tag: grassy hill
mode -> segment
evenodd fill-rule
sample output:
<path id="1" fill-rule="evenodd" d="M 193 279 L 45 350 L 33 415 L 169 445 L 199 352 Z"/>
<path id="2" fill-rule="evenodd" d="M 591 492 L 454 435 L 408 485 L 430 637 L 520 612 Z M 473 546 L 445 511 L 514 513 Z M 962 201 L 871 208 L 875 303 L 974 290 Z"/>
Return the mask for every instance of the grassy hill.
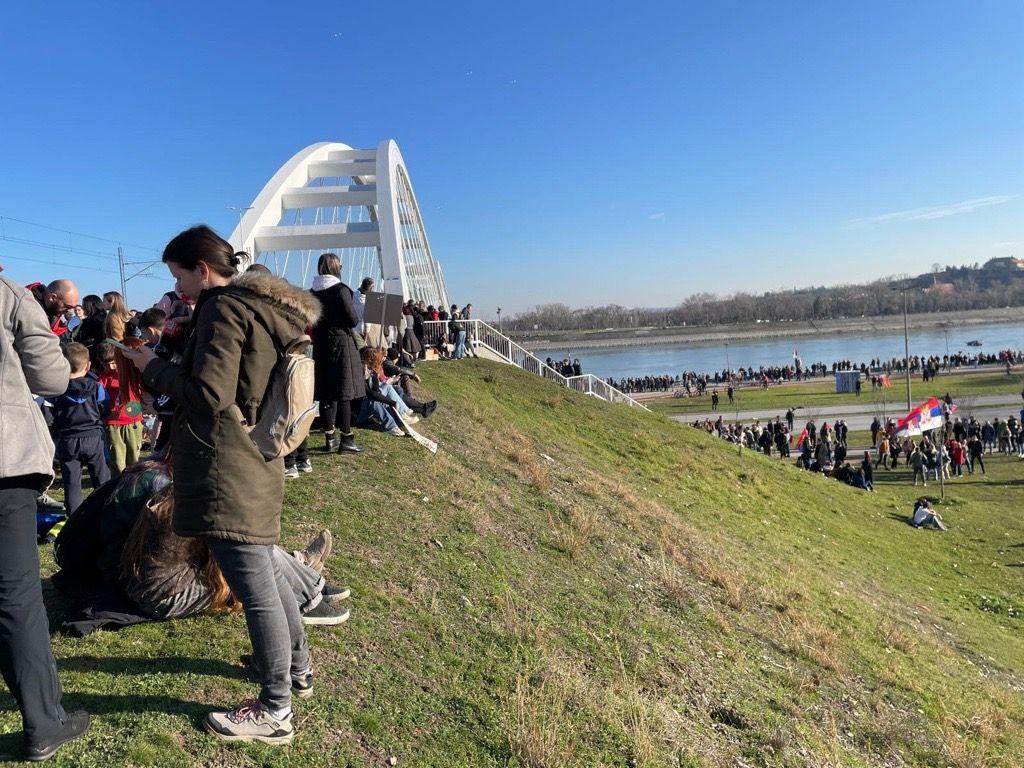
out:
<path id="1" fill-rule="evenodd" d="M 1024 755 L 1024 629 L 1020 591 L 1024 551 L 1024 462 L 993 460 L 989 476 L 957 483 L 941 508 L 951 532 L 914 531 L 904 521 L 914 492 L 897 472 L 872 496 L 735 448 L 658 416 L 580 396 L 503 365 L 474 361 L 423 366 L 424 387 L 443 404 L 423 430 L 443 446 L 435 457 L 410 441 L 361 432 L 364 455 L 314 458 L 317 473 L 288 484 L 285 545 L 298 546 L 324 525 L 337 537 L 329 572 L 353 588 L 353 619 L 338 629 L 309 628 L 318 677 L 316 697 L 296 703 L 297 742 L 289 749 L 219 745 L 197 729 L 209 707 L 232 704 L 254 690 L 237 658 L 248 647 L 242 617 L 209 617 L 54 641 L 68 700 L 99 715 L 89 740 L 63 751 L 57 765 L 382 766 L 554 766 L 1020 766 Z M 10 697 L 0 695 L 0 730 L 17 728 Z M 16 755 L 20 735 L 0 737 L 0 760 Z"/>

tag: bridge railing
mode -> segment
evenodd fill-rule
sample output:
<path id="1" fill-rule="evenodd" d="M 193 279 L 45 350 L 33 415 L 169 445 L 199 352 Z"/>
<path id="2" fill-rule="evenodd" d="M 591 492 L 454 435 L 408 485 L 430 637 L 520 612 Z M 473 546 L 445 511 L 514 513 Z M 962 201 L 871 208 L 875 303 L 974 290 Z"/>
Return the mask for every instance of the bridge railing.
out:
<path id="1" fill-rule="evenodd" d="M 456 321 L 467 333 L 467 346 L 483 346 L 506 362 L 560 385 L 582 393 L 592 395 L 608 401 L 646 409 L 644 405 L 592 374 L 569 377 L 565 376 L 484 321 L 473 319 Z M 424 343 L 435 346 L 441 338 L 447 334 L 448 321 L 424 321 Z M 455 343 L 449 338 L 449 343 Z"/>

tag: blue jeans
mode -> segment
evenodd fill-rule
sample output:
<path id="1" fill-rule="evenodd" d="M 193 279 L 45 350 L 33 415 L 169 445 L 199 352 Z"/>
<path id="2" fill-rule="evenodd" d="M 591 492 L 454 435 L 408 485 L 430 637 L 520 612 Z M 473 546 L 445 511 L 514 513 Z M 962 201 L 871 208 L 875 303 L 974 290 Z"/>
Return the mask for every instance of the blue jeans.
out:
<path id="1" fill-rule="evenodd" d="M 367 397 L 363 397 L 360 411 L 355 420 L 356 425 L 365 426 L 372 421 L 380 425 L 383 430 L 388 431 L 395 429 L 398 425 L 387 405 Z M 411 409 L 406 405 L 399 392 L 388 381 L 380 384 L 380 392 L 390 400 L 397 403 L 396 408 L 400 414 L 404 415 L 411 413 Z"/>
<path id="2" fill-rule="evenodd" d="M 461 359 L 465 357 L 467 353 L 466 350 L 467 331 L 460 329 L 456 337 L 455 346 L 453 354 L 454 359 Z"/>
<path id="3" fill-rule="evenodd" d="M 242 603 L 257 669 L 261 677 L 260 701 L 269 709 L 278 710 L 290 707 L 292 677 L 302 675 L 310 669 L 309 649 L 303 628 L 296 596 L 274 555 L 274 545 L 252 545 L 207 536 L 206 542 L 232 592 Z"/>

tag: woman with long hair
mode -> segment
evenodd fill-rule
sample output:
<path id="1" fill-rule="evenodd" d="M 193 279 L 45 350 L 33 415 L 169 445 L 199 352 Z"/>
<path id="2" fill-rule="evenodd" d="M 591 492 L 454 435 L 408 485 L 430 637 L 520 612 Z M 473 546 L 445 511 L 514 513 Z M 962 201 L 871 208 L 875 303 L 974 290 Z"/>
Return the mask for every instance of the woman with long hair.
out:
<path id="1" fill-rule="evenodd" d="M 283 497 L 283 461 L 266 459 L 250 438 L 247 426 L 255 423 L 280 354 L 318 319 L 320 308 L 311 295 L 274 276 L 251 272 L 239 275 L 240 255 L 208 226 L 200 225 L 180 233 L 167 244 L 161 257 L 176 280 L 177 293 L 197 298 L 189 336 L 179 363 L 161 359 L 147 346 L 124 354 L 142 371 L 144 384 L 153 392 L 169 395 L 177 404 L 170 443 L 170 457 L 174 479 L 173 531 L 180 536 L 203 538 L 230 589 L 243 606 L 261 684 L 260 695 L 229 712 L 210 712 L 204 723 L 206 730 L 222 740 L 288 744 L 293 740 L 291 697 L 293 680 L 312 676 L 308 646 L 292 591 L 271 553 L 279 538 Z"/>
<path id="2" fill-rule="evenodd" d="M 320 404 L 320 415 L 325 437 L 325 447 L 328 452 L 336 450 L 340 453 L 357 453 L 362 450 L 356 445 L 352 431 L 352 402 L 363 397 L 365 391 L 362 368 L 355 338 L 356 328 L 360 321 L 353 304 L 353 292 L 340 280 L 341 262 L 336 254 L 325 253 L 320 256 L 311 289 L 313 294 L 322 306 L 322 314 L 312 333 L 315 374 L 315 396 Z"/>
<path id="3" fill-rule="evenodd" d="M 122 295 L 114 290 L 103 294 L 102 305 L 106 312 L 104 324 L 105 337 L 119 342 L 123 341 L 126 334 L 126 326 L 131 317 L 124 299 Z"/>

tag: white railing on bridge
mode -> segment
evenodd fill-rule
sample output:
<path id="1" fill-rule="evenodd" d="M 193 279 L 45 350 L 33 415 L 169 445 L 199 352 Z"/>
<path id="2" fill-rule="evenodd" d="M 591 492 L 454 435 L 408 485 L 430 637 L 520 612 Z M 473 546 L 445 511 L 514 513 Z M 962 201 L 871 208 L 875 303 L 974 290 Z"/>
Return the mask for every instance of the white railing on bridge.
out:
<path id="1" fill-rule="evenodd" d="M 644 405 L 592 374 L 567 377 L 545 363 L 530 352 L 481 319 L 455 321 L 467 332 L 467 346 L 484 347 L 504 361 L 524 370 L 581 393 L 591 395 L 607 401 L 647 409 Z M 424 321 L 424 343 L 434 347 L 448 331 L 448 321 Z M 448 339 L 450 344 L 454 344 L 453 340 Z"/>

